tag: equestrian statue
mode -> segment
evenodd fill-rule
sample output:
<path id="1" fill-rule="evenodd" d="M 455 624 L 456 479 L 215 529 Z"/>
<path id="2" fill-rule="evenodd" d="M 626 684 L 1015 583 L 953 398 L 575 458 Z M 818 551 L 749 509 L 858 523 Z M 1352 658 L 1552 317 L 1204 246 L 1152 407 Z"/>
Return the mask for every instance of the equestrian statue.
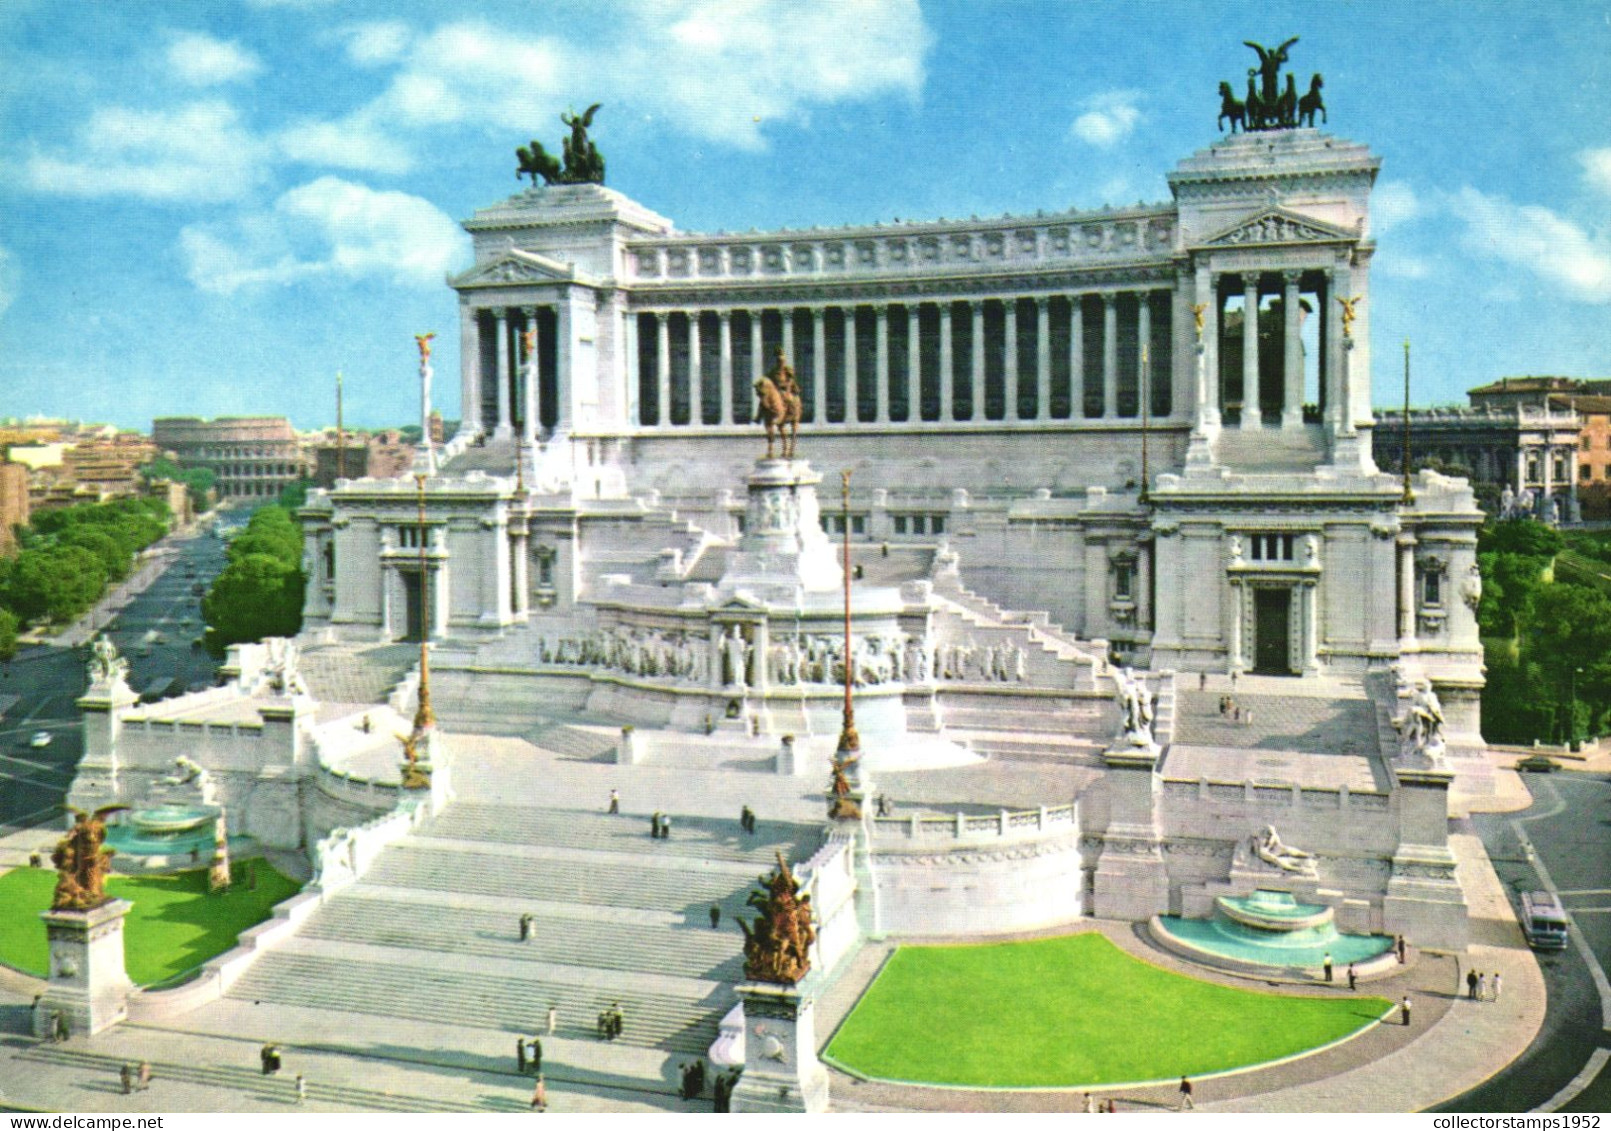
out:
<path id="1" fill-rule="evenodd" d="M 1327 120 L 1321 93 L 1324 84 L 1321 74 L 1313 74 L 1307 95 L 1299 96 L 1294 75 L 1288 73 L 1283 76 L 1280 68 L 1288 62 L 1288 51 L 1299 39 L 1294 36 L 1273 49 L 1252 41 L 1244 41 L 1259 57 L 1258 65 L 1247 70 L 1246 98 L 1242 101 L 1237 100 L 1230 82 L 1219 83 L 1220 111 L 1216 124 L 1221 129 L 1252 131 L 1290 129 L 1304 124 L 1313 127 L 1318 113 L 1321 121 Z"/>
<path id="2" fill-rule="evenodd" d="M 593 104 L 581 116 L 568 111 L 560 115 L 562 123 L 570 128 L 570 134 L 562 143 L 563 164 L 555 155 L 548 153 L 539 141 L 532 140 L 529 147 L 518 147 L 516 153 L 518 163 L 516 178 L 530 177 L 534 186 L 540 176 L 546 184 L 604 184 L 605 161 L 587 132 L 601 104 Z"/>
<path id="3" fill-rule="evenodd" d="M 801 389 L 780 347 L 771 369 L 753 384 L 758 401 L 755 422 L 764 423 L 767 437 L 767 459 L 774 458 L 774 446 L 778 444 L 780 458 L 792 461 L 796 456 L 797 433 L 802 414 Z"/>

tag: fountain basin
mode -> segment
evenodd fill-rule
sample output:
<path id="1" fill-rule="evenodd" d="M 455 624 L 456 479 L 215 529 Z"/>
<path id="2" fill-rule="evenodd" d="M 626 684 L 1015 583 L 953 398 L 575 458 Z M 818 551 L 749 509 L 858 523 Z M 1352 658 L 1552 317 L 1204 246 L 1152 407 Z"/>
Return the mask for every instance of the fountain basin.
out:
<path id="1" fill-rule="evenodd" d="M 1220 913 L 1233 922 L 1263 931 L 1284 933 L 1319 929 L 1333 922 L 1335 913 L 1331 906 L 1299 903 L 1290 893 L 1258 889 L 1248 896 L 1221 896 L 1215 902 Z"/>
<path id="2" fill-rule="evenodd" d="M 1392 938 L 1384 935 L 1360 935 L 1337 931 L 1334 909 L 1327 905 L 1302 903 L 1289 893 L 1262 889 L 1245 896 L 1222 896 L 1215 900 L 1215 915 L 1203 920 L 1166 915 L 1154 917 L 1149 925 L 1154 939 L 1163 948 L 1206 965 L 1263 976 L 1283 970 L 1305 980 L 1329 958 L 1335 970 L 1353 965 L 1361 977 L 1396 963 Z"/>
<path id="3" fill-rule="evenodd" d="M 117 853 L 114 866 L 120 871 L 144 871 L 194 865 L 211 860 L 215 845 L 215 825 L 221 811 L 215 806 L 162 804 L 128 812 L 120 822 L 107 826 L 106 844 Z"/>

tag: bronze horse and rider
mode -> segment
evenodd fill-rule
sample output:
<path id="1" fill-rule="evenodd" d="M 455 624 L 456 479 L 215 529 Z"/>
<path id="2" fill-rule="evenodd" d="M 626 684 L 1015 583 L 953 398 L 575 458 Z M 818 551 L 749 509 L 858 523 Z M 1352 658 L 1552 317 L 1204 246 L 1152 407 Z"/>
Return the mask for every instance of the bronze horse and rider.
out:
<path id="1" fill-rule="evenodd" d="M 774 446 L 780 446 L 779 458 L 790 460 L 795 458 L 798 427 L 802 414 L 801 389 L 780 347 L 776 352 L 773 367 L 753 384 L 758 400 L 755 422 L 764 423 L 767 437 L 767 459 L 774 458 Z"/>
<path id="2" fill-rule="evenodd" d="M 1299 97 L 1293 74 L 1286 74 L 1284 88 L 1281 81 L 1280 67 L 1287 62 L 1287 51 L 1298 39 L 1293 37 L 1272 50 L 1250 40 L 1245 43 L 1259 54 L 1259 66 L 1248 69 L 1246 100 L 1237 100 L 1229 82 L 1219 83 L 1220 111 L 1216 124 L 1223 129 L 1228 125 L 1230 132 L 1288 129 L 1304 125 L 1314 126 L 1317 113 L 1322 121 L 1328 120 L 1322 96 L 1323 78 L 1319 73 L 1313 74 L 1308 92 Z"/>

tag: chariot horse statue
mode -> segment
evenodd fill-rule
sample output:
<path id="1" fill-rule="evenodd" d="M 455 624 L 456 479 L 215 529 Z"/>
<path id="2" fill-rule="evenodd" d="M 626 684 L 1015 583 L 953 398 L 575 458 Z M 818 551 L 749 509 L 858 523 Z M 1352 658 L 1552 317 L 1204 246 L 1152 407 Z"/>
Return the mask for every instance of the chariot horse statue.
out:
<path id="1" fill-rule="evenodd" d="M 778 455 L 787 461 L 795 458 L 798 427 L 802 414 L 802 402 L 799 385 L 792 370 L 779 347 L 772 368 L 753 384 L 758 400 L 756 421 L 764 423 L 767 437 L 767 459 L 774 458 L 774 445 L 780 448 Z"/>

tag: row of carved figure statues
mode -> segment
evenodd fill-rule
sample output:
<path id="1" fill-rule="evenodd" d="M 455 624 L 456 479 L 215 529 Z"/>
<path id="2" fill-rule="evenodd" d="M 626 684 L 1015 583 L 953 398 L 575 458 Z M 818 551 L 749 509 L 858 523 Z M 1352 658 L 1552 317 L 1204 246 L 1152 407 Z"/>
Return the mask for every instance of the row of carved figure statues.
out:
<path id="1" fill-rule="evenodd" d="M 762 658 L 737 624 L 722 634 L 713 657 L 708 637 L 686 632 L 654 629 L 600 628 L 578 635 L 538 638 L 538 655 L 542 663 L 602 668 L 639 676 L 671 678 L 708 685 L 714 679 L 718 686 L 752 686 L 760 682 L 756 664 L 764 661 L 768 682 L 777 685 L 821 684 L 838 685 L 844 681 L 843 638 L 832 634 L 790 634 L 770 644 Z M 937 681 L 1021 682 L 1027 679 L 1028 652 L 1010 639 L 981 645 L 974 638 L 937 643 L 930 638 L 896 632 L 861 636 L 852 640 L 852 681 L 859 686 L 893 682 L 921 684 Z"/>

